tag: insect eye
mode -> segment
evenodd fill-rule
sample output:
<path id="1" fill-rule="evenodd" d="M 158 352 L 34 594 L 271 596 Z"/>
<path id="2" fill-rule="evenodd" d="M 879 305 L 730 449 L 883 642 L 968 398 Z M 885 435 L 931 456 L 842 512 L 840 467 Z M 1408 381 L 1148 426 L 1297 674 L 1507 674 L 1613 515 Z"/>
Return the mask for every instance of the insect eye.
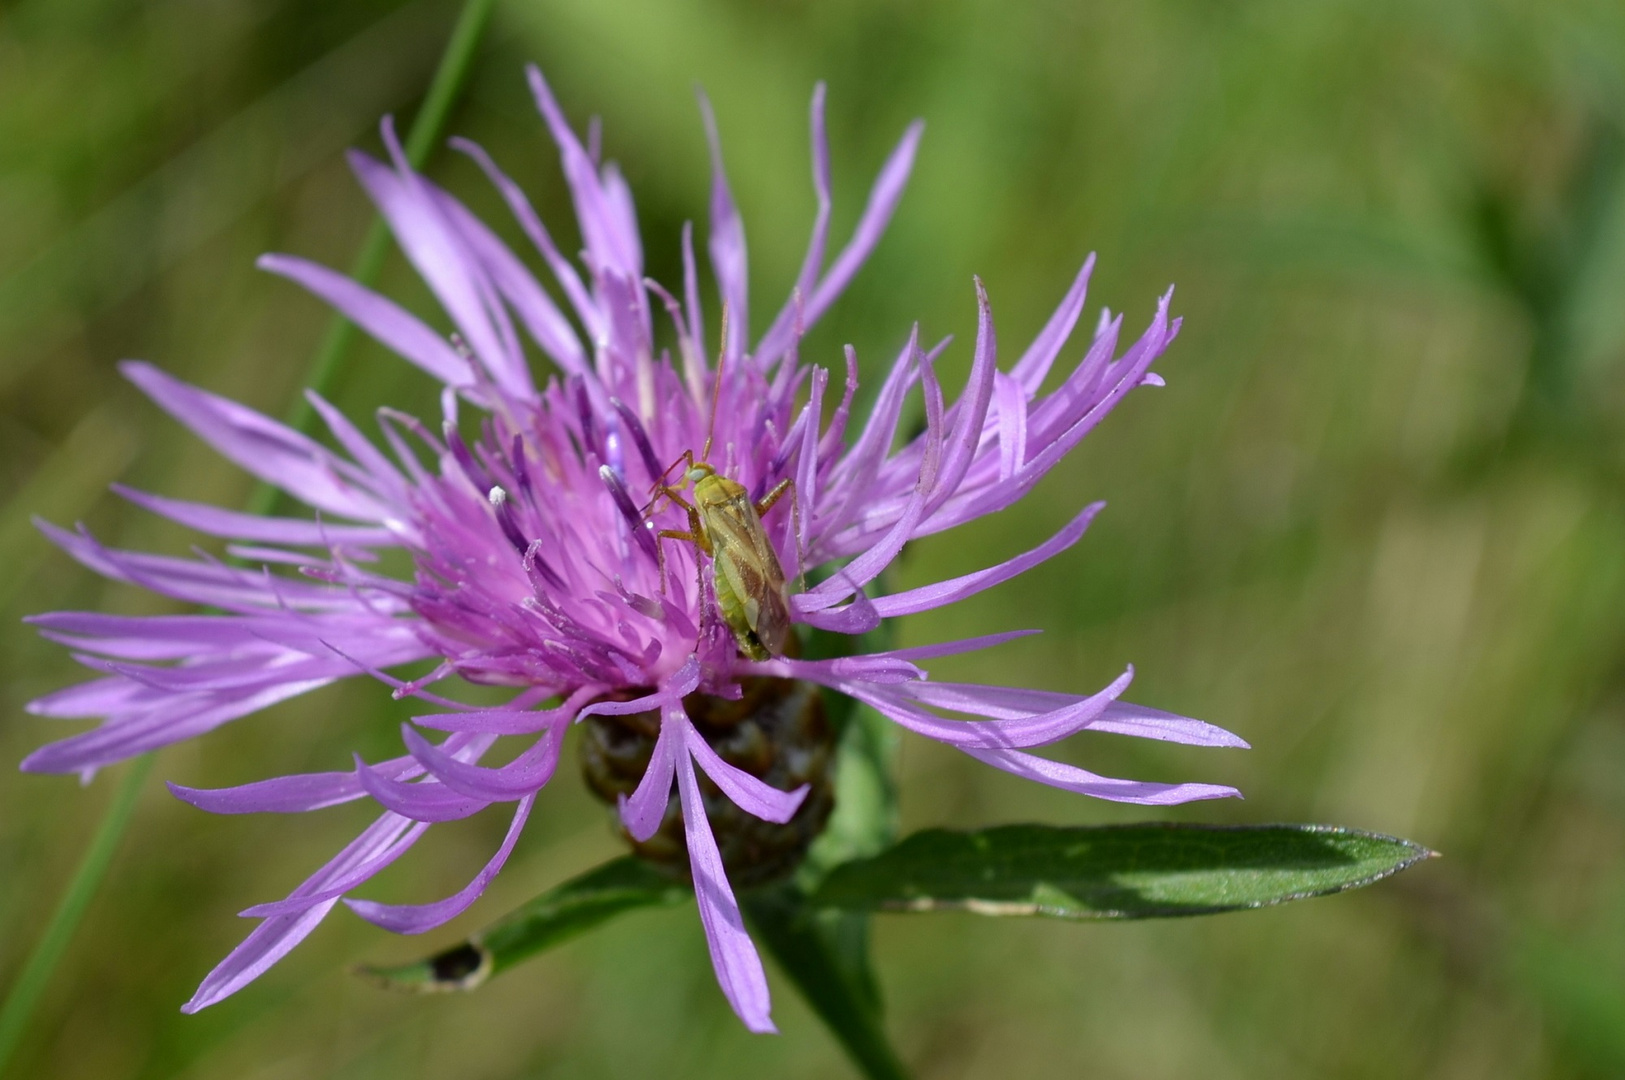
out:
<path id="1" fill-rule="evenodd" d="M 696 465 L 685 472 L 685 476 L 688 482 L 695 483 L 712 474 L 713 470 L 705 466 Z"/>

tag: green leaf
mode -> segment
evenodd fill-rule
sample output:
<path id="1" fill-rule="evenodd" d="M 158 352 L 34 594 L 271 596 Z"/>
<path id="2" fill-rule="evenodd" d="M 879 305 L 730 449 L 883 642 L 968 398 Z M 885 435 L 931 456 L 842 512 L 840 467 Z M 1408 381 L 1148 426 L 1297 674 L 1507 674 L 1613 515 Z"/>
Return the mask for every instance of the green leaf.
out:
<path id="1" fill-rule="evenodd" d="M 1334 826 L 1290 825 L 1227 827 L 1155 823 L 1138 825 L 1070 828 L 1038 825 L 1013 825 L 972 832 L 929 830 L 914 834 L 881 854 L 834 868 L 813 895 L 814 904 L 852 910 L 926 911 L 963 910 L 985 915 L 1038 915 L 1074 919 L 1121 919 L 1197 915 L 1260 907 L 1366 886 L 1435 854 L 1413 842 Z"/>
<path id="2" fill-rule="evenodd" d="M 869 1080 L 905 1080 L 908 1074 L 884 1034 L 878 988 L 868 962 L 868 915 L 834 910 L 818 911 L 808 906 L 805 896 L 793 885 L 751 892 L 743 897 L 743 907 L 756 940 L 768 950 L 819 1017 L 823 1020 L 861 1071 Z"/>
<path id="3" fill-rule="evenodd" d="M 392 989 L 424 993 L 473 990 L 496 974 L 540 952 L 635 908 L 680 903 L 692 898 L 691 889 L 667 877 L 643 861 L 629 855 L 614 860 L 543 893 L 461 943 L 426 958 L 401 966 L 358 968 L 358 973 Z"/>

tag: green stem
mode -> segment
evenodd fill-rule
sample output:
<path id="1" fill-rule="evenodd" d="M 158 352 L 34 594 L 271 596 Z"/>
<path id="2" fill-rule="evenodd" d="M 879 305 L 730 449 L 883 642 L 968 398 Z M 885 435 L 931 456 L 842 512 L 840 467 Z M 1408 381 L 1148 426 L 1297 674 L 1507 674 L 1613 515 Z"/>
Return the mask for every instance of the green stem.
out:
<path id="1" fill-rule="evenodd" d="M 73 880 L 0 1009 L 0 1075 L 18 1043 L 43 992 L 100 885 L 130 819 L 143 782 L 156 756 L 150 751 L 134 759 L 114 797 Z M 404 150 L 413 168 L 423 167 L 462 89 L 496 0 L 468 0 L 459 16 L 423 102 L 409 132 Z M 336 315 L 312 361 L 306 384 L 321 393 L 332 383 L 355 332 L 352 323 Z M 381 220 L 374 217 L 351 272 L 355 279 L 367 285 L 377 278 L 387 250 L 388 232 Z M 277 488 L 261 483 L 249 501 L 250 512 L 270 513 L 278 496 Z M 305 430 L 315 418 L 314 409 L 302 394 L 289 412 L 289 424 L 297 430 Z"/>
<path id="2" fill-rule="evenodd" d="M 414 169 L 421 169 L 439 140 L 442 129 L 463 88 L 477 48 L 495 5 L 495 0 L 468 0 L 459 16 L 423 102 L 408 133 L 404 149 L 407 160 Z M 334 315 L 317 349 L 305 379 L 305 385 L 317 393 L 326 395 L 356 334 L 356 327 L 340 313 Z M 365 286 L 373 283 L 381 271 L 388 246 L 389 232 L 382 219 L 373 217 L 349 276 Z M 290 427 L 305 432 L 315 419 L 315 411 L 305 394 L 298 395 L 287 416 Z M 275 487 L 263 483 L 256 488 L 249 502 L 249 512 L 264 515 L 274 510 L 279 494 Z"/>
<path id="3" fill-rule="evenodd" d="M 868 915 L 842 912 L 816 913 L 793 885 L 755 891 L 744 895 L 744 910 L 757 939 L 766 947 L 815 1013 L 821 1018 L 866 1080 L 908 1080 L 909 1074 L 887 1037 L 882 1020 L 879 993 L 869 966 Z"/>
<path id="4" fill-rule="evenodd" d="M 134 759 L 122 780 L 79 867 L 0 1010 L 0 1074 L 15 1049 L 55 967 L 68 946 L 115 853 L 130 818 L 144 780 L 156 757 L 151 751 Z"/>

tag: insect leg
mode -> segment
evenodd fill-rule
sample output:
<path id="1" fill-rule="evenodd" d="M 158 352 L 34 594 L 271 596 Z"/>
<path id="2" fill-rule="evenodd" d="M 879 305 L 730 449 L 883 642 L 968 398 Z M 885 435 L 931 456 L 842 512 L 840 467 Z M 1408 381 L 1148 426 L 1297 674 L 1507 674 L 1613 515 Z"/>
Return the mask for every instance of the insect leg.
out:
<path id="1" fill-rule="evenodd" d="M 756 502 L 754 507 L 759 517 L 764 515 L 786 492 L 794 489 L 794 480 L 788 479 L 783 480 Z"/>
<path id="2" fill-rule="evenodd" d="M 800 513 L 798 492 L 792 479 L 786 478 L 774 487 L 755 504 L 756 513 L 761 517 L 788 492 L 791 496 L 791 531 L 796 541 L 797 561 L 796 565 L 801 591 L 806 591 L 805 570 L 805 555 L 801 548 L 800 535 Z"/>
<path id="3" fill-rule="evenodd" d="M 657 536 L 663 538 L 682 540 L 690 542 L 703 550 L 707 549 L 707 540 L 702 533 L 668 529 L 658 531 Z"/>
<path id="4" fill-rule="evenodd" d="M 662 538 L 691 539 L 690 535 L 674 530 L 662 530 L 656 534 L 656 544 L 660 594 L 665 596 L 667 589 L 667 570 L 664 544 L 660 542 Z"/>
<path id="5" fill-rule="evenodd" d="M 697 531 L 699 527 L 696 508 L 686 500 L 682 496 L 678 489 L 670 486 L 663 486 L 659 489 L 659 493 L 669 499 L 672 503 L 686 511 L 690 517 L 691 527 Z"/>
<path id="6" fill-rule="evenodd" d="M 676 501 L 686 509 L 689 519 L 690 531 L 670 529 L 658 531 L 656 535 L 657 559 L 659 566 L 660 589 L 663 595 L 666 591 L 667 581 L 664 547 L 660 539 L 673 539 L 687 541 L 709 554 L 711 553 L 711 546 L 702 526 L 698 511 L 678 497 Z"/>

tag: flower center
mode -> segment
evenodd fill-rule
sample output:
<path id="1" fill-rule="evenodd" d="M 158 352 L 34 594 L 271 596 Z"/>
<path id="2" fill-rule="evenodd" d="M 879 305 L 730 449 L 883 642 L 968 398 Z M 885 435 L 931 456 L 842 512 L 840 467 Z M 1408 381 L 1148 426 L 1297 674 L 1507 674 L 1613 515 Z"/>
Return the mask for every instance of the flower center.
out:
<path id="1" fill-rule="evenodd" d="M 699 786 L 728 876 L 739 887 L 760 884 L 786 876 L 797 868 L 829 817 L 834 805 L 833 778 L 834 740 L 816 685 L 774 677 L 744 679 L 739 701 L 692 693 L 683 704 L 696 729 L 722 759 L 784 791 L 807 783 L 811 789 L 795 817 L 783 826 L 764 821 L 735 806 L 701 771 Z M 612 807 L 635 790 L 649 763 L 661 723 L 658 710 L 621 716 L 593 715 L 586 720 L 580 745 L 582 771 L 590 789 Z M 636 854 L 679 877 L 688 877 L 688 854 L 678 793 L 673 788 L 659 831 L 642 843 L 632 840 L 616 816 L 616 826 Z"/>

